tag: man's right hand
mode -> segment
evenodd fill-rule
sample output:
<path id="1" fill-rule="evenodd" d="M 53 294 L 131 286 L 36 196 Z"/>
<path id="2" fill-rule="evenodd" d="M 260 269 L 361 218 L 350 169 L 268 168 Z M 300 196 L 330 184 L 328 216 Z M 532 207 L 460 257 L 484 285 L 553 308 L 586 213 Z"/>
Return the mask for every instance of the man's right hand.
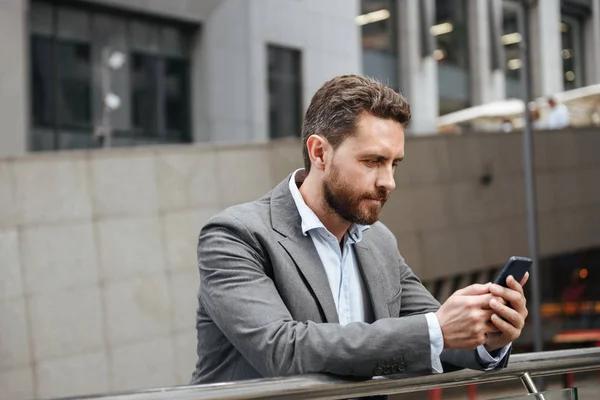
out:
<path id="1" fill-rule="evenodd" d="M 494 298 L 503 303 L 503 299 L 498 298 L 490 293 L 490 283 L 486 284 L 473 284 L 457 291 L 451 295 L 435 314 L 439 322 L 442 331 L 445 349 L 474 349 L 478 346 L 486 343 L 486 334 L 499 331 L 490 321 L 491 315 L 495 313 L 490 308 L 490 301 Z"/>

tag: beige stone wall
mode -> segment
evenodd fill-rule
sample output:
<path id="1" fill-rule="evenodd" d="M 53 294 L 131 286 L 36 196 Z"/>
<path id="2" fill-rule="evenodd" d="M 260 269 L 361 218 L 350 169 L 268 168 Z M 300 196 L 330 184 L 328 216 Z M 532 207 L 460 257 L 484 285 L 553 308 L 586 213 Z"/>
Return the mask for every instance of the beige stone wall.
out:
<path id="1" fill-rule="evenodd" d="M 524 178 L 520 135 L 471 135 L 446 137 L 435 136 L 407 141 L 405 158 L 397 174 L 397 189 L 386 207 L 383 219 L 397 235 L 400 250 L 409 263 L 422 278 L 427 279 L 471 271 L 504 263 L 510 255 L 527 255 L 527 240 Z M 540 251 L 543 256 L 600 245 L 600 155 L 597 150 L 600 143 L 600 131 L 574 131 L 570 132 L 538 132 L 535 139 L 535 156 L 539 218 Z M 492 181 L 489 186 L 482 185 L 479 178 L 487 172 L 491 173 Z"/>
<path id="2" fill-rule="evenodd" d="M 198 232 L 209 216 L 230 205 L 259 197 L 302 163 L 298 141 L 231 147 L 184 146 L 43 154 L 0 160 L 0 399 L 18 399 L 125 390 L 188 383 L 195 361 L 195 316 L 197 281 L 195 245 Z M 406 158 L 397 172 L 398 188 L 387 205 L 384 220 L 396 234 L 402 252 L 421 278 L 429 278 L 479 269 L 504 262 L 512 254 L 527 254 L 520 136 L 514 135 L 427 137 L 407 141 Z M 600 244 L 600 131 L 539 133 L 536 139 L 540 211 L 541 251 L 546 255 Z M 494 178 L 488 187 L 480 185 L 480 176 L 488 170 Z"/>

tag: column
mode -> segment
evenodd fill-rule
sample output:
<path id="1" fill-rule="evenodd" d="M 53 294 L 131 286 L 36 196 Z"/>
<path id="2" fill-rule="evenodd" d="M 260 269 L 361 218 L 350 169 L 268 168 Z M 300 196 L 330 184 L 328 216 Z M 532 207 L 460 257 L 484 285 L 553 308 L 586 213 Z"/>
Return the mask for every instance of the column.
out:
<path id="1" fill-rule="evenodd" d="M 560 9 L 560 0 L 546 0 L 535 2 L 530 12 L 531 42 L 531 57 L 533 76 L 533 93 L 534 97 L 543 96 L 549 96 L 564 90 L 563 79 L 563 68 L 561 54 L 562 43 L 560 25 L 561 18 Z"/>
<path id="2" fill-rule="evenodd" d="M 585 84 L 588 85 L 600 83 L 600 4 L 600 0 L 591 0 L 592 6 L 592 13 L 590 17 L 586 22 L 585 31 L 585 76 Z"/>
<path id="3" fill-rule="evenodd" d="M 427 33 L 429 28 L 422 26 L 422 18 L 418 2 L 426 3 L 426 13 L 433 13 L 435 3 L 431 0 L 397 0 L 398 18 L 399 73 L 401 82 L 401 89 L 411 105 L 412 111 L 412 122 L 410 133 L 415 135 L 432 133 L 436 132 L 436 122 L 439 114 L 437 64 L 432 54 L 422 55 L 422 45 L 423 35 Z"/>
<path id="4" fill-rule="evenodd" d="M 0 135 L 0 157 L 23 155 L 27 150 L 28 124 L 27 120 L 29 104 L 27 62 L 28 36 L 27 12 L 28 2 L 20 0 L 0 0 L 0 49 L 2 49 L 2 56 L 0 60 L 0 120 L 2 124 Z"/>
<path id="5" fill-rule="evenodd" d="M 193 119 L 194 129 L 193 139 L 197 142 L 250 142 L 253 137 L 253 127 L 251 123 L 252 107 L 250 81 L 250 12 L 251 2 L 232 0 L 223 0 L 212 12 L 203 24 L 193 43 L 192 80 Z"/>
<path id="6" fill-rule="evenodd" d="M 503 68 L 503 49 L 499 47 L 502 33 L 502 0 L 468 0 L 469 42 L 470 82 L 472 104 L 477 105 L 504 99 L 506 94 Z"/>

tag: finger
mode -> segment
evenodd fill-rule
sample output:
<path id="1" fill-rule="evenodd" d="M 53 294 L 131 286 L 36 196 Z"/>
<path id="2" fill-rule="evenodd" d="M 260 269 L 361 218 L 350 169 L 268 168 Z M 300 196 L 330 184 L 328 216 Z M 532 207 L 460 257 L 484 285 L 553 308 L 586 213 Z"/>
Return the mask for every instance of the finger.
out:
<path id="1" fill-rule="evenodd" d="M 485 293 L 487 294 L 478 295 L 464 296 L 470 307 L 473 308 L 488 309 L 490 308 L 489 303 L 495 296 L 490 293 Z"/>
<path id="2" fill-rule="evenodd" d="M 520 313 L 525 318 L 527 313 L 526 306 L 526 299 L 523 290 L 523 286 L 519 283 L 511 276 L 508 284 L 510 288 L 516 291 L 520 294 L 520 298 L 515 302 L 511 303 L 512 307 Z"/>
<path id="3" fill-rule="evenodd" d="M 518 338 L 519 334 L 520 334 L 520 330 L 516 328 L 508 322 L 503 319 L 497 315 L 493 315 L 491 319 L 492 324 L 498 329 L 498 331 L 504 334 L 513 341 L 514 339 Z"/>
<path id="4" fill-rule="evenodd" d="M 502 288 L 502 297 L 507 301 L 506 305 L 511 307 L 525 318 L 528 314 L 526 306 L 526 299 L 523 293 L 517 291 L 510 288 Z M 511 281 L 517 284 L 514 279 Z"/>
<path id="5" fill-rule="evenodd" d="M 492 315 L 496 313 L 496 311 L 490 308 L 481 311 L 478 319 L 481 321 L 486 321 L 486 322 L 490 320 Z"/>
<path id="6" fill-rule="evenodd" d="M 508 287 L 514 290 L 520 292 L 518 293 L 524 294 L 523 288 L 521 284 L 517 282 L 513 276 L 512 275 L 507 278 L 507 283 Z"/>
<path id="7" fill-rule="evenodd" d="M 484 284 L 473 284 L 466 287 L 462 289 L 457 290 L 454 294 L 463 296 L 474 295 L 481 295 L 487 293 L 489 293 L 491 283 L 488 283 Z"/>
<path id="8" fill-rule="evenodd" d="M 508 303 L 504 298 L 492 295 L 490 301 L 492 300 L 496 300 L 498 302 L 503 305 L 508 305 Z"/>
<path id="9" fill-rule="evenodd" d="M 501 304 L 506 305 L 507 301 L 501 297 L 495 296 L 494 295 L 490 293 L 491 294 L 482 295 L 482 302 L 485 302 L 485 304 L 481 304 L 481 308 L 485 310 L 489 309 L 491 308 L 489 303 L 493 299 L 497 301 Z"/>
<path id="10" fill-rule="evenodd" d="M 499 285 L 491 285 L 490 290 L 491 293 L 496 296 L 501 297 L 511 304 L 515 309 L 522 309 L 525 305 L 525 299 L 523 293 L 518 291 L 511 288 L 506 288 Z M 509 277 L 509 282 L 512 278 L 512 282 L 513 282 L 520 287 L 513 277 Z"/>
<path id="11" fill-rule="evenodd" d="M 488 333 L 498 333 L 500 332 L 498 328 L 490 321 L 491 322 L 487 322 L 485 326 L 485 332 Z"/>
<path id="12" fill-rule="evenodd" d="M 490 305 L 495 314 L 505 320 L 513 326 L 518 329 L 522 329 L 524 325 L 524 319 L 522 315 L 517 311 L 505 305 L 503 305 L 493 299 L 490 303 Z M 494 319 L 492 315 L 490 319 Z"/>
<path id="13" fill-rule="evenodd" d="M 529 272 L 526 272 L 526 273 L 521 280 L 520 284 L 523 288 L 525 285 L 528 281 L 530 276 Z"/>

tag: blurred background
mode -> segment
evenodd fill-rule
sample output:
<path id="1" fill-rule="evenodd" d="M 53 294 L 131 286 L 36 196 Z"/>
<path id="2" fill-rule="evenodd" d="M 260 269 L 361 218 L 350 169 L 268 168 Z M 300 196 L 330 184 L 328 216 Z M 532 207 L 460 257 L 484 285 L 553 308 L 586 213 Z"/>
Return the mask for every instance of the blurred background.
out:
<path id="1" fill-rule="evenodd" d="M 391 228 L 408 263 L 440 301 L 465 284 L 490 281 L 511 255 L 528 255 L 521 127 L 526 106 L 535 116 L 535 168 L 540 259 L 541 307 L 544 349 L 600 346 L 600 0 L 533 0 L 529 16 L 532 102 L 524 105 L 521 44 L 524 14 L 515 0 L 0 0 L 0 334 L 0 399 L 44 398 L 188 384 L 196 359 L 195 316 L 197 290 L 196 239 L 205 220 L 225 207 L 257 198 L 302 164 L 299 137 L 303 114 L 314 92 L 328 79 L 343 73 L 360 73 L 374 77 L 402 92 L 413 106 L 413 124 L 407 133 L 406 158 L 397 172 L 397 190 L 385 207 L 383 221 Z M 528 325 L 514 352 L 532 351 L 532 335 Z"/>

